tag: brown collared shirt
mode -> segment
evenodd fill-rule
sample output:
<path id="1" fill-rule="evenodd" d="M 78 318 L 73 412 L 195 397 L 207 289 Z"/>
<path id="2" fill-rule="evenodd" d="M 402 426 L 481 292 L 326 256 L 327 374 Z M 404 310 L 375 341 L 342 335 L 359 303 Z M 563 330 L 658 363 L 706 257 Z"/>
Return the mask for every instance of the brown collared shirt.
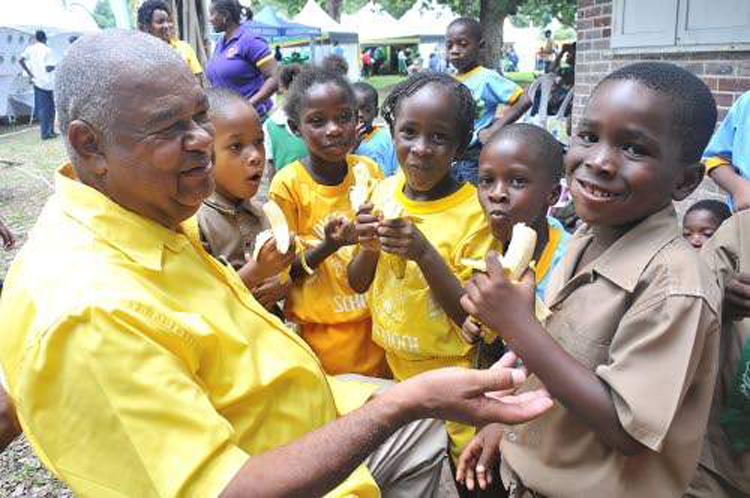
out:
<path id="1" fill-rule="evenodd" d="M 719 362 L 720 368 L 706 439 L 700 460 L 701 464 L 728 481 L 739 490 L 750 496 L 750 452 L 739 453 L 733 450 L 719 421 L 720 416 L 724 410 L 726 400 L 736 375 L 744 344 L 750 339 L 750 319 L 736 321 L 725 319 L 722 328 L 722 335 Z M 734 214 L 730 219 L 726 220 L 709 241 L 703 247 L 701 255 L 715 274 L 722 291 L 738 271 L 750 272 L 750 210 L 745 210 Z"/>
<path id="2" fill-rule="evenodd" d="M 714 278 L 697 253 L 681 238 L 674 209 L 670 206 L 639 223 L 590 264 L 576 272 L 577 263 L 593 236 L 591 229 L 583 228 L 569 241 L 567 253 L 553 274 L 545 298 L 553 313 L 544 326 L 551 336 L 569 353 L 598 376 L 608 386 L 622 427 L 646 448 L 635 456 L 626 457 L 607 445 L 591 428 L 559 402 L 545 415 L 529 423 L 507 428 L 502 445 L 504 481 L 517 482 L 536 493 L 554 497 L 680 496 L 687 487 L 696 466 L 706 426 L 715 381 L 719 339 L 719 317 L 720 294 Z M 532 374 L 523 390 L 537 389 L 543 384 Z"/>
<path id="3" fill-rule="evenodd" d="M 204 201 L 198 213 L 198 220 L 201 238 L 207 251 L 215 257 L 224 259 L 236 270 L 242 267 L 252 254 L 257 234 L 270 227 L 259 204 L 251 200 L 246 200 L 239 204 L 234 203 L 218 192 L 214 193 Z"/>

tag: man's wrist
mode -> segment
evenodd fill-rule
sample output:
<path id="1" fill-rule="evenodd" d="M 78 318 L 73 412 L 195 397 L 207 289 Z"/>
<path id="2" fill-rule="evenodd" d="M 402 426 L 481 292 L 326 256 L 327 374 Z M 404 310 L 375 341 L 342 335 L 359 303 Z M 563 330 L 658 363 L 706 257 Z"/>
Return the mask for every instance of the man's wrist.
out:
<path id="1" fill-rule="evenodd" d="M 379 408 L 382 412 L 383 421 L 390 427 L 399 427 L 406 424 L 423 417 L 420 414 L 419 400 L 414 395 L 412 387 L 412 382 L 397 384 L 380 395 L 372 399 L 373 409 Z"/>

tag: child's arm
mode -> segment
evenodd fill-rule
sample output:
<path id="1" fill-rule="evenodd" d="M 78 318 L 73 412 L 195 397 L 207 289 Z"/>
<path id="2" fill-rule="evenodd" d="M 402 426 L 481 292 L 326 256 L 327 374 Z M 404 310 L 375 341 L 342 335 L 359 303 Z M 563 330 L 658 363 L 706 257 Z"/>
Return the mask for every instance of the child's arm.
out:
<path id="1" fill-rule="evenodd" d="M 382 221 L 378 229 L 378 233 L 382 250 L 416 262 L 423 274 L 437 302 L 455 324 L 461 327 L 468 316 L 459 303 L 464 291 L 461 283 L 453 273 L 435 248 L 424 236 L 412 222 L 400 218 Z"/>
<path id="2" fill-rule="evenodd" d="M 327 258 L 333 254 L 340 248 L 347 245 L 352 245 L 356 243 L 356 234 L 354 224 L 343 217 L 335 217 L 328 221 L 324 230 L 324 240 L 314 248 L 302 251 L 298 254 L 293 263 L 291 268 L 290 275 L 293 281 L 297 282 L 302 280 L 308 275 L 310 271 L 314 270 L 324 262 Z"/>
<path id="3" fill-rule="evenodd" d="M 554 399 L 558 399 L 594 431 L 607 444 L 624 455 L 628 456 L 636 454 L 646 448 L 622 427 L 609 387 L 594 373 L 564 350 L 544 329 L 533 314 L 535 296 L 532 271 L 526 273 L 522 285 L 514 285 L 505 275 L 495 253 L 491 252 L 487 258 L 488 275 L 478 274 L 468 283 L 462 303 L 467 312 L 479 319 L 491 329 L 500 333 L 510 348 L 524 361 L 524 365 L 540 379 Z"/>
<path id="4" fill-rule="evenodd" d="M 359 247 L 359 251 L 349 264 L 347 268 L 348 285 L 356 292 L 361 293 L 368 291 L 374 279 L 380 254 L 380 246 L 377 234 L 377 229 L 380 219 L 372 214 L 373 207 L 372 203 L 367 203 L 358 210 L 355 226 Z"/>
<path id="5" fill-rule="evenodd" d="M 730 164 L 716 167 L 711 170 L 709 175 L 717 184 L 721 188 L 731 195 L 736 211 L 739 211 L 750 208 L 750 180 L 746 179 L 739 175 L 734 167 Z"/>
<path id="6" fill-rule="evenodd" d="M 238 274 L 247 288 L 252 291 L 262 282 L 283 272 L 291 265 L 295 255 L 294 244 L 294 240 L 285 254 L 280 253 L 276 247 L 275 239 L 270 238 L 263 246 L 258 255 L 257 261 L 251 258 L 238 270 Z"/>

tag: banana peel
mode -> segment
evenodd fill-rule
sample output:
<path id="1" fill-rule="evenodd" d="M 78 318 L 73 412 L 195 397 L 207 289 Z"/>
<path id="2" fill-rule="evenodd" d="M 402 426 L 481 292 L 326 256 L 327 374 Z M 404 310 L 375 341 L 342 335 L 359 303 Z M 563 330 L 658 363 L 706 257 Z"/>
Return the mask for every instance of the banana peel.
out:
<path id="1" fill-rule="evenodd" d="M 355 213 L 369 200 L 377 182 L 370 174 L 369 170 L 365 164 L 361 163 L 357 163 L 353 168 L 354 179 L 354 183 L 349 192 L 349 199 Z"/>
<path id="2" fill-rule="evenodd" d="M 505 255 L 498 254 L 498 259 L 503 268 L 506 275 L 512 282 L 517 282 L 529 266 L 534 270 L 532 260 L 536 245 L 537 235 L 535 231 L 523 223 L 516 223 L 512 230 L 511 241 Z M 551 311 L 537 295 L 535 299 L 535 315 L 539 322 L 543 322 L 551 315 Z M 487 269 L 485 260 L 462 259 L 461 264 L 475 271 L 486 273 Z M 496 341 L 498 334 L 490 330 L 473 317 L 471 318 L 475 323 L 484 329 L 484 341 L 489 344 Z"/>
<path id="3" fill-rule="evenodd" d="M 275 240 L 277 250 L 282 254 L 286 254 L 290 247 L 291 241 L 291 236 L 286 218 L 280 207 L 274 201 L 270 200 L 261 207 L 269 222 L 273 236 Z"/>

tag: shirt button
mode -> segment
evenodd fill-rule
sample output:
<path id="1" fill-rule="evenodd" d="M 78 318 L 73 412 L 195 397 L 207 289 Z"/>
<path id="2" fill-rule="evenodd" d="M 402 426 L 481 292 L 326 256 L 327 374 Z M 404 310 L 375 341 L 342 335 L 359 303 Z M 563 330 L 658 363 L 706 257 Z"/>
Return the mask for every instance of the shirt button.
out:
<path id="1" fill-rule="evenodd" d="M 511 442 L 515 442 L 517 438 L 517 436 L 515 432 L 509 431 L 510 432 L 506 432 L 506 438 Z"/>

